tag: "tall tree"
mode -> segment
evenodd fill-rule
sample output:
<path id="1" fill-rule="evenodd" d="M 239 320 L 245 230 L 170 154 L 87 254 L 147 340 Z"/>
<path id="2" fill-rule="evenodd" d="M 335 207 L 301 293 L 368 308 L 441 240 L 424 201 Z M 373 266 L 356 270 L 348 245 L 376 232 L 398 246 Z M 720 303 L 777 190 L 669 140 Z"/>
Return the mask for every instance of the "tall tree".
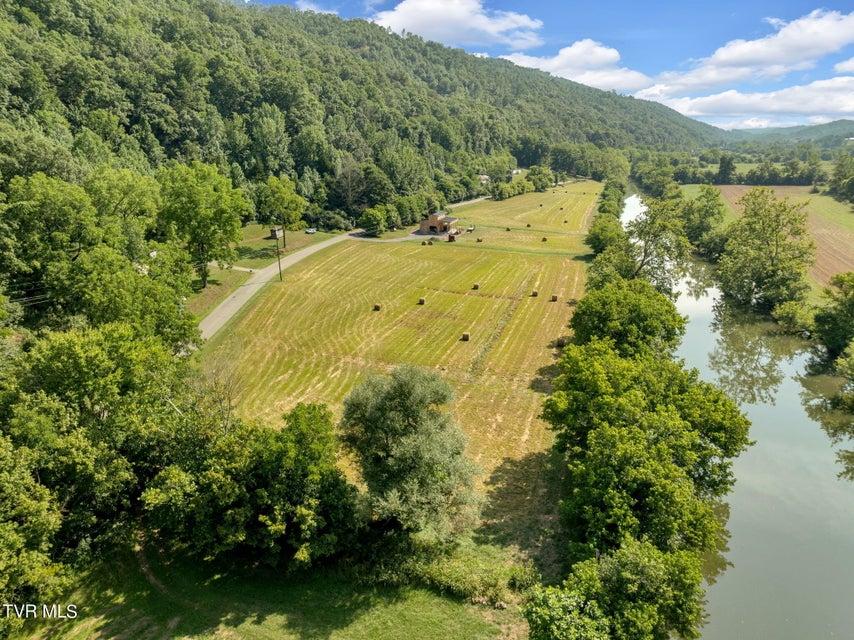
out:
<path id="1" fill-rule="evenodd" d="M 630 281 L 618 280 L 588 293 L 578 304 L 569 325 L 574 331 L 573 341 L 577 344 L 585 344 L 595 339 L 611 339 L 622 355 L 627 356 L 640 353 L 669 354 L 677 347 L 685 330 L 685 319 L 679 314 L 671 301 L 644 280 L 635 279 Z"/>
<path id="2" fill-rule="evenodd" d="M 305 199 L 296 192 L 296 185 L 286 177 L 269 176 L 265 182 L 259 185 L 256 191 L 256 216 L 258 221 L 264 223 L 275 223 L 291 230 L 299 228 L 304 213 L 308 203 Z"/>
<path id="3" fill-rule="evenodd" d="M 374 518 L 383 527 L 421 536 L 431 541 L 444 541 L 476 523 L 479 502 L 473 486 L 476 468 L 465 455 L 466 436 L 441 407 L 452 400 L 452 388 L 435 373 L 409 366 L 396 368 L 388 377 L 371 377 L 351 392 L 345 401 L 341 428 L 343 441 L 356 457 L 367 487 Z"/>
<path id="4" fill-rule="evenodd" d="M 808 289 L 805 279 L 806 269 L 813 263 L 815 247 L 807 229 L 804 204 L 789 203 L 788 199 L 777 199 L 770 188 L 759 187 L 751 190 L 738 201 L 743 207 L 743 216 L 728 229 L 728 240 L 718 266 L 717 278 L 724 294 L 738 303 L 769 311 L 782 302 L 803 299 Z"/>
<path id="5" fill-rule="evenodd" d="M 716 184 L 733 184 L 736 170 L 734 157 L 729 154 L 721 154 L 719 162 L 719 167 L 715 179 Z"/>
<path id="6" fill-rule="evenodd" d="M 233 244 L 240 239 L 241 226 L 240 219 L 249 208 L 241 190 L 233 188 L 230 179 L 219 173 L 216 167 L 195 161 L 190 166 L 173 163 L 158 173 L 163 199 L 163 207 L 159 216 L 168 233 L 184 241 L 187 250 L 193 260 L 194 267 L 201 280 L 202 288 L 206 287 L 209 275 L 209 263 L 214 260 L 221 264 L 234 258 Z"/>

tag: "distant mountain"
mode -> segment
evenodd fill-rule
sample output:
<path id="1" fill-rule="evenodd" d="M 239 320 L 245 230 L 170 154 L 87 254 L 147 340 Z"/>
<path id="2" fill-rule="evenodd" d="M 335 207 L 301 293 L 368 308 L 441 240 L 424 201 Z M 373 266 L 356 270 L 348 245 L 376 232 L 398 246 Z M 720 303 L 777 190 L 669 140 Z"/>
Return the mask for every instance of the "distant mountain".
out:
<path id="1" fill-rule="evenodd" d="M 822 146 L 838 146 L 848 138 L 854 138 L 854 121 L 844 119 L 818 125 L 783 127 L 761 129 L 739 130 L 731 130 L 727 136 L 727 140 L 749 140 L 765 142 L 810 142 Z"/>

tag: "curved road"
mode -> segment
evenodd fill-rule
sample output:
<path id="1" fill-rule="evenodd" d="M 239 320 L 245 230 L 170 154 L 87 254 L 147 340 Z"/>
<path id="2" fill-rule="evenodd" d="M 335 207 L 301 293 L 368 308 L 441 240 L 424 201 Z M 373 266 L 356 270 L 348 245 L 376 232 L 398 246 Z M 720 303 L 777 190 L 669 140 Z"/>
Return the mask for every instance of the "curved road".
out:
<path id="1" fill-rule="evenodd" d="M 276 277 L 278 273 L 278 265 L 274 261 L 271 265 L 255 271 L 248 281 L 242 285 L 203 319 L 199 324 L 203 340 L 209 339 L 219 331 L 261 288 L 265 284 Z M 315 253 L 329 246 L 351 238 L 359 231 L 342 234 L 309 246 L 282 257 L 281 262 L 281 267 L 283 271 L 306 257 Z"/>

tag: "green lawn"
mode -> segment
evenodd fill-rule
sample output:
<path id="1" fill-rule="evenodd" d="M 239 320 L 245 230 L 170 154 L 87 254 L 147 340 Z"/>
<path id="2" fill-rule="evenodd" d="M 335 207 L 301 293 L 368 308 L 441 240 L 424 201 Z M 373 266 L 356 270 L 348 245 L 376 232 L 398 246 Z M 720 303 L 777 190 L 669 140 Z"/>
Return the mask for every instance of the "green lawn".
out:
<path id="1" fill-rule="evenodd" d="M 273 263 L 276 258 L 276 241 L 269 237 L 270 225 L 251 224 L 243 227 L 243 240 L 238 244 L 237 251 L 238 257 L 234 264 L 241 267 L 258 269 Z M 310 245 L 332 237 L 337 234 L 320 231 L 314 234 L 307 234 L 303 231 L 286 231 L 284 238 L 279 240 L 279 246 L 282 256 Z"/>
<path id="2" fill-rule="evenodd" d="M 421 588 L 360 586 L 338 576 L 333 570 L 286 576 L 269 571 L 240 575 L 240 570 L 218 571 L 201 563 L 185 561 L 168 562 L 150 548 L 141 556 L 128 550 L 115 556 L 79 581 L 79 586 L 64 602 L 77 605 L 79 615 L 73 620 L 45 622 L 29 621 L 15 637 L 51 640 L 85 640 L 91 638 L 157 639 L 161 638 L 317 640 L 396 640 L 400 638 L 447 640 L 466 640 L 523 637 L 516 608 L 501 611 L 468 603 Z"/>
<path id="3" fill-rule="evenodd" d="M 236 270 L 227 268 L 221 269 L 215 266 L 211 268 L 208 285 L 205 289 L 201 289 L 201 280 L 196 280 L 197 292 L 187 300 L 187 310 L 201 320 L 233 291 L 247 280 L 251 275 L 248 271 Z"/>

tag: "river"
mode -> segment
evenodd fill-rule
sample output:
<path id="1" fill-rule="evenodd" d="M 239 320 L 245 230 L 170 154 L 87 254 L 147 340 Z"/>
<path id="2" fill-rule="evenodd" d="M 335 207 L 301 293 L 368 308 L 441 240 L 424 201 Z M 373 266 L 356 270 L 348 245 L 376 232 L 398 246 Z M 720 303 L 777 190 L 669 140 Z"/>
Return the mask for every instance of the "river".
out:
<path id="1" fill-rule="evenodd" d="M 707 589 L 707 623 L 702 629 L 706 640 L 811 640 L 854 637 L 854 484 L 837 478 L 840 468 L 833 443 L 819 421 L 810 417 L 820 414 L 814 402 L 838 388 L 838 380 L 825 376 L 806 375 L 812 358 L 803 340 L 773 334 L 773 325 L 723 317 L 715 311 L 716 289 L 708 288 L 695 298 L 685 287 L 676 304 L 680 312 L 688 317 L 687 331 L 678 354 L 688 366 L 698 368 L 703 379 L 718 383 L 736 400 L 752 422 L 750 437 L 755 443 L 735 461 L 736 485 L 729 499 L 729 550 L 723 554 L 729 566 Z M 640 214 L 644 209 L 639 197 L 633 196 L 626 200 L 623 221 Z"/>

